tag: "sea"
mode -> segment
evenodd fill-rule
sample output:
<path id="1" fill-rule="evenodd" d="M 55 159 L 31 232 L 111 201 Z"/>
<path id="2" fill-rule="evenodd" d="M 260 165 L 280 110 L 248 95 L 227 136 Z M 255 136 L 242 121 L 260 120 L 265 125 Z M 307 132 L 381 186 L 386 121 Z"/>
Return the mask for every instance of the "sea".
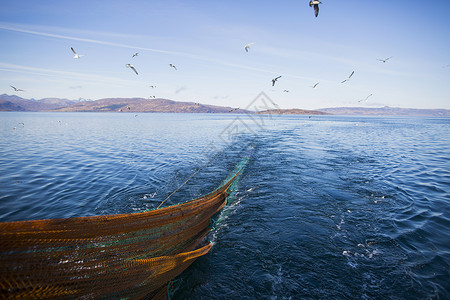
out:
<path id="1" fill-rule="evenodd" d="M 165 205 L 180 203 L 203 195 L 217 188 L 244 157 L 250 158 L 232 193 L 229 205 L 214 217 L 213 228 L 208 238 L 214 245 L 210 253 L 198 259 L 170 284 L 170 299 L 450 299 L 450 118 L 414 117 L 214 114 L 122 113 L 0 112 L 0 218 L 1 222 L 137 212 L 153 209 L 166 199 Z"/>

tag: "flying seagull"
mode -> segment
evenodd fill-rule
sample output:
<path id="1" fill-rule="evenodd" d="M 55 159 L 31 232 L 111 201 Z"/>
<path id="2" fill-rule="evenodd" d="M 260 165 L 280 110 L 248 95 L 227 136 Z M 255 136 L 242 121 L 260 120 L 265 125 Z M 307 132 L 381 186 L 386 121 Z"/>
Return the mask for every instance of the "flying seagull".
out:
<path id="1" fill-rule="evenodd" d="M 283 90 L 283 92 L 289 93 L 289 90 Z"/>
<path id="2" fill-rule="evenodd" d="M 23 91 L 24 91 L 24 90 L 14 87 L 15 86 L 10 85 L 16 92 Z"/>
<path id="3" fill-rule="evenodd" d="M 368 95 L 365 99 L 358 100 L 359 103 L 365 101 L 367 101 L 368 98 L 372 96 L 372 94 Z"/>
<path id="4" fill-rule="evenodd" d="M 256 44 L 254 43 L 250 43 L 248 44 L 244 47 L 246 52 L 248 52 L 251 45 Z"/>
<path id="5" fill-rule="evenodd" d="M 352 72 L 347 79 L 344 80 L 340 83 L 343 83 L 350 80 L 350 79 L 354 73 L 354 71 L 352 71 Z"/>
<path id="6" fill-rule="evenodd" d="M 312 86 L 313 89 L 317 87 L 317 85 L 321 82 L 318 82 Z"/>
<path id="7" fill-rule="evenodd" d="M 376 59 L 384 63 L 391 58 L 393 58 L 391 57 L 393 56 L 389 57 L 385 59 Z"/>
<path id="8" fill-rule="evenodd" d="M 238 108 L 234 108 L 228 111 L 231 112 L 241 109 L 239 108 L 239 106 Z"/>
<path id="9" fill-rule="evenodd" d="M 309 6 L 311 7 L 314 6 L 315 17 L 317 17 L 319 12 L 319 4 L 323 3 L 317 0 L 312 0 L 309 2 Z"/>
<path id="10" fill-rule="evenodd" d="M 274 86 L 277 80 L 283 76 L 279 76 L 273 79 L 272 80 L 272 86 Z"/>
<path id="11" fill-rule="evenodd" d="M 133 54 L 132 57 L 133 58 L 137 56 L 138 56 L 139 53 L 137 52 Z"/>
<path id="12" fill-rule="evenodd" d="M 156 85 L 150 85 L 152 86 L 148 86 L 151 88 L 156 88 Z"/>
<path id="13" fill-rule="evenodd" d="M 127 69 L 128 68 L 131 68 L 136 74 L 137 76 L 138 74 L 138 73 L 134 66 L 130 64 L 126 64 Z"/>
<path id="14" fill-rule="evenodd" d="M 172 64 L 169 64 L 169 66 L 175 69 L 176 70 L 177 70 L 176 66 Z"/>
<path id="15" fill-rule="evenodd" d="M 75 50 L 71 47 L 72 52 L 74 53 L 74 57 L 72 58 L 78 59 L 82 57 L 83 56 L 85 55 L 77 54 Z"/>

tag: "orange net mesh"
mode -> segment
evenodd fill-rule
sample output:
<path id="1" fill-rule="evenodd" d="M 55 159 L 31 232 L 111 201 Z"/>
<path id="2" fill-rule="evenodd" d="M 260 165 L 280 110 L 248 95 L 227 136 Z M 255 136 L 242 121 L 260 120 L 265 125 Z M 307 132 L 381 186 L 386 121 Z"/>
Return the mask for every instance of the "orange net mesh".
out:
<path id="1" fill-rule="evenodd" d="M 171 280 L 182 272 L 198 257 L 208 253 L 212 245 L 199 246 L 209 230 L 210 218 L 225 205 L 229 187 L 237 176 L 235 176 L 217 190 L 207 195 L 185 203 L 140 213 L 59 219 L 54 219 L 0 223 L 0 295 L 4 298 L 100 298 L 137 298 L 154 295 L 159 291 Z"/>

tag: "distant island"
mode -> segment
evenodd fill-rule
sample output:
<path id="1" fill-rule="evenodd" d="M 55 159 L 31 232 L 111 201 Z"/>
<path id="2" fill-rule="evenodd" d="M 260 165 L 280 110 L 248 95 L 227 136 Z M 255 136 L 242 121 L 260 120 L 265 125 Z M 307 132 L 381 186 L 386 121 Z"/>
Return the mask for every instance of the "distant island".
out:
<path id="1" fill-rule="evenodd" d="M 317 110 L 324 112 L 335 115 L 350 115 L 383 116 L 421 116 L 444 117 L 450 117 L 450 110 L 442 109 L 426 109 L 404 108 L 400 108 L 384 106 L 385 107 L 377 108 L 351 107 L 324 108 Z"/>
<path id="2" fill-rule="evenodd" d="M 158 98 L 156 99 L 134 98 L 108 98 L 96 100 L 83 99 L 73 100 L 59 98 L 27 99 L 14 95 L 1 94 L 0 97 L 0 111 L 12 111 L 35 112 L 43 111 L 54 112 L 132 112 L 165 113 L 217 113 L 258 114 L 301 115 L 333 115 L 388 116 L 419 116 L 450 117 L 450 110 L 442 109 L 422 109 L 385 107 L 377 108 L 351 107 L 324 108 L 315 110 L 309 110 L 293 108 L 294 109 L 275 109 L 256 112 L 248 110 L 222 106 L 218 106 L 191 102 L 184 102 Z"/>
<path id="3" fill-rule="evenodd" d="M 329 115 L 332 113 L 329 113 L 317 110 L 313 110 L 295 109 L 270 109 L 272 110 L 268 110 L 256 112 L 256 114 L 270 114 L 289 115 Z"/>

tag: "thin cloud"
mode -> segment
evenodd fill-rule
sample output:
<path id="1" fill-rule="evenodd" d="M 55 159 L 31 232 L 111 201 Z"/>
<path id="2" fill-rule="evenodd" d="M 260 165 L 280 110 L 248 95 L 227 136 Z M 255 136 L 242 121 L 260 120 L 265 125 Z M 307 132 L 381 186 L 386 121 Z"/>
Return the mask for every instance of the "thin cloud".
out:
<path id="1" fill-rule="evenodd" d="M 188 53 L 150 48 L 131 45 L 113 42 L 104 41 L 96 39 L 81 38 L 68 35 L 57 34 L 21 28 L 18 27 L 0 23 L 0 29 L 16 32 L 18 32 L 40 36 L 76 41 L 97 44 L 106 46 L 115 47 L 159 53 L 191 58 L 208 62 L 229 67 L 237 68 L 245 70 L 254 71 L 271 74 L 277 74 L 281 73 L 278 71 L 263 69 L 245 65 L 234 63 L 225 62 L 221 60 L 212 59 L 202 56 Z M 306 80 L 317 80 L 313 78 L 284 73 L 283 76 Z"/>
<path id="2" fill-rule="evenodd" d="M 19 65 L 11 64 L 0 62 L 0 71 L 15 72 L 42 76 L 55 77 L 59 77 L 74 78 L 78 80 L 82 80 L 92 82 L 92 81 L 105 83 L 109 83 L 113 82 L 127 85 L 139 83 L 140 84 L 144 84 L 144 82 L 140 82 L 129 80 L 119 79 L 112 77 L 101 76 L 97 75 L 85 74 L 81 73 L 64 71 L 47 69 L 43 68 L 38 68 Z"/>
<path id="3" fill-rule="evenodd" d="M 172 51 L 163 50 L 136 46 L 132 46 L 125 44 L 104 41 L 100 40 L 83 38 L 75 37 L 66 35 L 56 34 L 38 31 L 18 28 L 2 24 L 0 24 L 0 29 L 11 31 L 24 33 L 41 36 L 70 40 L 103 45 L 108 46 L 118 47 L 122 48 L 131 49 L 143 50 L 152 52 L 168 54 L 186 56 L 191 56 L 190 54 Z"/>

